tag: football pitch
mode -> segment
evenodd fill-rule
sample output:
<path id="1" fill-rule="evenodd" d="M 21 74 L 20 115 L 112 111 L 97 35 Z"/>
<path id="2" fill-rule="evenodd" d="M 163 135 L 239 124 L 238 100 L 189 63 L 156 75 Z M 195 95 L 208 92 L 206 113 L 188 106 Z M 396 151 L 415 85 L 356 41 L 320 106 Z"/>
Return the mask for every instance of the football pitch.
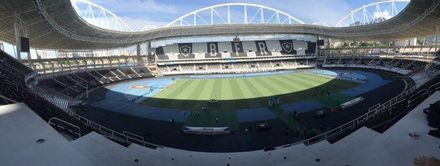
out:
<path id="1" fill-rule="evenodd" d="M 313 101 L 327 108 L 335 108 L 340 104 L 354 98 L 354 97 L 340 92 L 341 91 L 358 86 L 358 83 L 333 78 L 304 72 L 280 74 L 274 75 L 251 77 L 217 78 L 204 78 L 200 79 L 190 78 L 180 78 L 159 93 L 152 97 L 146 99 L 143 104 L 153 107 L 186 110 L 191 110 L 190 114 L 186 116 L 185 125 L 190 126 L 210 127 L 219 126 L 228 126 L 235 130 L 240 129 L 240 124 L 237 112 L 238 109 L 268 108 L 268 99 L 275 95 L 282 104 L 304 101 Z M 290 129 L 294 130 L 305 127 L 294 118 L 289 117 L 288 111 L 293 110 L 283 110 L 280 108 L 276 108 L 271 111 L 279 119 Z M 218 100 L 218 103 L 208 103 L 212 99 Z M 207 111 L 201 109 L 206 107 Z"/>
<path id="2" fill-rule="evenodd" d="M 350 98 L 351 96 L 336 93 L 343 90 L 357 86 L 355 82 L 341 80 L 304 72 L 299 73 L 279 74 L 275 75 L 252 77 L 218 78 L 206 78 L 202 79 L 184 78 L 177 79 L 174 83 L 154 96 L 144 101 L 145 105 L 156 107 L 191 110 L 200 110 L 201 107 L 207 107 L 211 110 L 229 110 L 249 108 L 267 107 L 267 100 L 272 96 L 276 96 L 280 98 L 280 104 L 311 99 L 320 101 L 327 106 L 333 107 Z M 208 101 L 214 99 L 220 101 L 216 104 L 209 104 Z"/>

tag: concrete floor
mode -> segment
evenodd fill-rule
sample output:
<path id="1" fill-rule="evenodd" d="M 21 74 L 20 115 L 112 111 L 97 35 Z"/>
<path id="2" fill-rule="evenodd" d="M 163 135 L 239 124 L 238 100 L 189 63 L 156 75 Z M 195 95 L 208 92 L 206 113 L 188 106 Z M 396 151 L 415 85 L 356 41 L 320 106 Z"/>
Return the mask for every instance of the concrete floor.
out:
<path id="1" fill-rule="evenodd" d="M 384 133 L 380 134 L 368 128 L 364 127 L 332 145 L 326 141 L 308 146 L 302 144 L 281 148 L 271 151 L 258 151 L 231 153 L 206 153 L 181 150 L 169 148 L 150 149 L 135 144 L 125 147 L 115 143 L 96 133 L 91 133 L 71 142 L 67 141 L 39 117 L 23 104 L 17 104 L 0 107 L 0 160 L 0 165 L 106 165 L 156 165 L 165 166 L 170 165 L 218 166 L 251 165 L 255 166 L 276 165 L 332 165 L 352 165 L 361 166 L 366 165 L 388 166 L 392 165 L 405 166 L 411 166 L 415 157 L 423 155 L 440 158 L 440 139 L 427 135 L 431 128 L 427 126 L 426 115 L 421 111 L 440 99 L 440 92 L 436 92 Z M 407 135 L 411 132 L 416 132 L 420 134 L 420 138 L 412 138 Z M 39 138 L 43 138 L 47 141 L 39 145 L 35 141 Z"/>

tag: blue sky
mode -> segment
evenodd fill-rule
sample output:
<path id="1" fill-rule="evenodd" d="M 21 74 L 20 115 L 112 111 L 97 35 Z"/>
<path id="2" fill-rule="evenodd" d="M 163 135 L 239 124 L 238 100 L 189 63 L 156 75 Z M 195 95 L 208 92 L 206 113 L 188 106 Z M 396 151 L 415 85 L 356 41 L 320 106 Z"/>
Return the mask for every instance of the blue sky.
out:
<path id="1" fill-rule="evenodd" d="M 242 2 L 259 4 L 274 8 L 285 12 L 307 23 L 326 23 L 329 25 L 335 25 L 342 17 L 346 15 L 352 10 L 360 7 L 365 4 L 369 4 L 380 0 L 234 0 L 153 0 L 91 0 L 91 1 L 104 7 L 113 12 L 125 21 L 134 29 L 139 29 L 146 25 L 154 27 L 162 26 L 185 14 L 197 9 L 218 4 L 230 2 Z"/>

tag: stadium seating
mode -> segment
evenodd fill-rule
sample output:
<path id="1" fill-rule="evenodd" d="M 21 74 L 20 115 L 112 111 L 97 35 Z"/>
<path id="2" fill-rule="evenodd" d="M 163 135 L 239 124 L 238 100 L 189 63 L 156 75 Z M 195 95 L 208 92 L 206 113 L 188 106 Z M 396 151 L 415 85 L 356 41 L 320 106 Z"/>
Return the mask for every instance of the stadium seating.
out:
<path id="1" fill-rule="evenodd" d="M 437 129 L 438 131 L 440 128 L 440 101 L 437 102 L 430 105 L 429 111 L 427 115 L 428 124 L 432 127 Z M 437 136 L 440 137 L 440 135 Z"/>
<path id="2" fill-rule="evenodd" d="M 240 73 L 263 72 L 281 70 L 295 69 L 314 68 L 316 65 L 316 59 L 305 59 L 303 60 L 297 60 L 275 61 L 271 61 L 249 62 L 231 63 L 215 64 L 204 64 L 206 65 L 195 64 L 168 65 L 159 66 L 159 70 L 160 69 L 164 75 L 187 74 L 207 74 L 218 73 L 216 74 L 223 73 Z"/>
<path id="3" fill-rule="evenodd" d="M 0 50 L 0 92 L 1 97 L 0 104 L 7 104 L 13 102 L 23 102 L 33 110 L 41 117 L 46 120 L 48 120 L 53 117 L 57 117 L 64 120 L 81 127 L 84 128 L 84 132 L 86 133 L 90 131 L 78 121 L 72 118 L 64 112 L 61 108 L 68 108 L 69 102 L 55 95 L 52 95 L 38 89 L 30 89 L 26 84 L 25 80 L 28 76 L 33 74 L 33 71 L 29 68 L 25 66 L 15 59 L 6 53 Z M 3 102 L 6 98 L 7 103 Z M 44 95 L 43 97 L 39 95 Z"/>
<path id="4" fill-rule="evenodd" d="M 413 60 L 398 59 L 390 58 L 375 58 L 367 57 L 369 58 L 361 57 L 352 57 L 350 58 L 329 58 L 324 61 L 323 67 L 343 67 L 364 68 L 368 68 L 384 70 L 390 71 L 406 75 L 419 71 L 424 69 L 427 64 L 426 62 Z"/>
<path id="5" fill-rule="evenodd" d="M 114 68 L 94 70 L 88 70 L 62 74 L 58 74 L 51 76 L 46 76 L 39 78 L 40 85 L 46 89 L 51 92 L 59 95 L 63 95 L 70 98 L 81 98 L 80 94 L 93 89 L 110 83 L 114 83 L 127 80 L 138 79 L 143 78 L 152 77 L 152 75 L 146 67 L 126 67 L 122 68 Z"/>

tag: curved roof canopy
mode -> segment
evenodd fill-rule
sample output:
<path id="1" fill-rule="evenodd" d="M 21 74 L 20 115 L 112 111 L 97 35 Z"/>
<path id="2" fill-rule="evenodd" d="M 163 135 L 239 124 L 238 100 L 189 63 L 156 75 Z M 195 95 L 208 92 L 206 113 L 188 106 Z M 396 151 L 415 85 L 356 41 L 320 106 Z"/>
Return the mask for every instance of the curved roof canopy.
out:
<path id="1" fill-rule="evenodd" d="M 36 0 L 32 1 L 26 0 L 0 0 L 0 40 L 11 42 L 15 42 L 14 29 L 14 22 L 18 22 L 25 27 L 26 33 L 30 39 L 31 46 L 35 48 L 56 49 L 99 49 L 121 47 L 128 46 L 147 41 L 172 37 L 179 37 L 205 35 L 212 35 L 277 34 L 314 34 L 336 38 L 356 40 L 374 40 L 407 38 L 421 36 L 426 36 L 435 34 L 437 25 L 440 23 L 440 1 L 436 0 L 412 0 L 404 10 L 396 16 L 386 21 L 378 23 L 353 27 L 343 27 L 343 28 L 312 25 L 266 25 L 262 24 L 234 25 L 219 25 L 184 27 L 167 27 L 151 30 L 139 32 L 121 32 L 102 29 L 88 23 L 78 16 L 69 0 Z"/>

